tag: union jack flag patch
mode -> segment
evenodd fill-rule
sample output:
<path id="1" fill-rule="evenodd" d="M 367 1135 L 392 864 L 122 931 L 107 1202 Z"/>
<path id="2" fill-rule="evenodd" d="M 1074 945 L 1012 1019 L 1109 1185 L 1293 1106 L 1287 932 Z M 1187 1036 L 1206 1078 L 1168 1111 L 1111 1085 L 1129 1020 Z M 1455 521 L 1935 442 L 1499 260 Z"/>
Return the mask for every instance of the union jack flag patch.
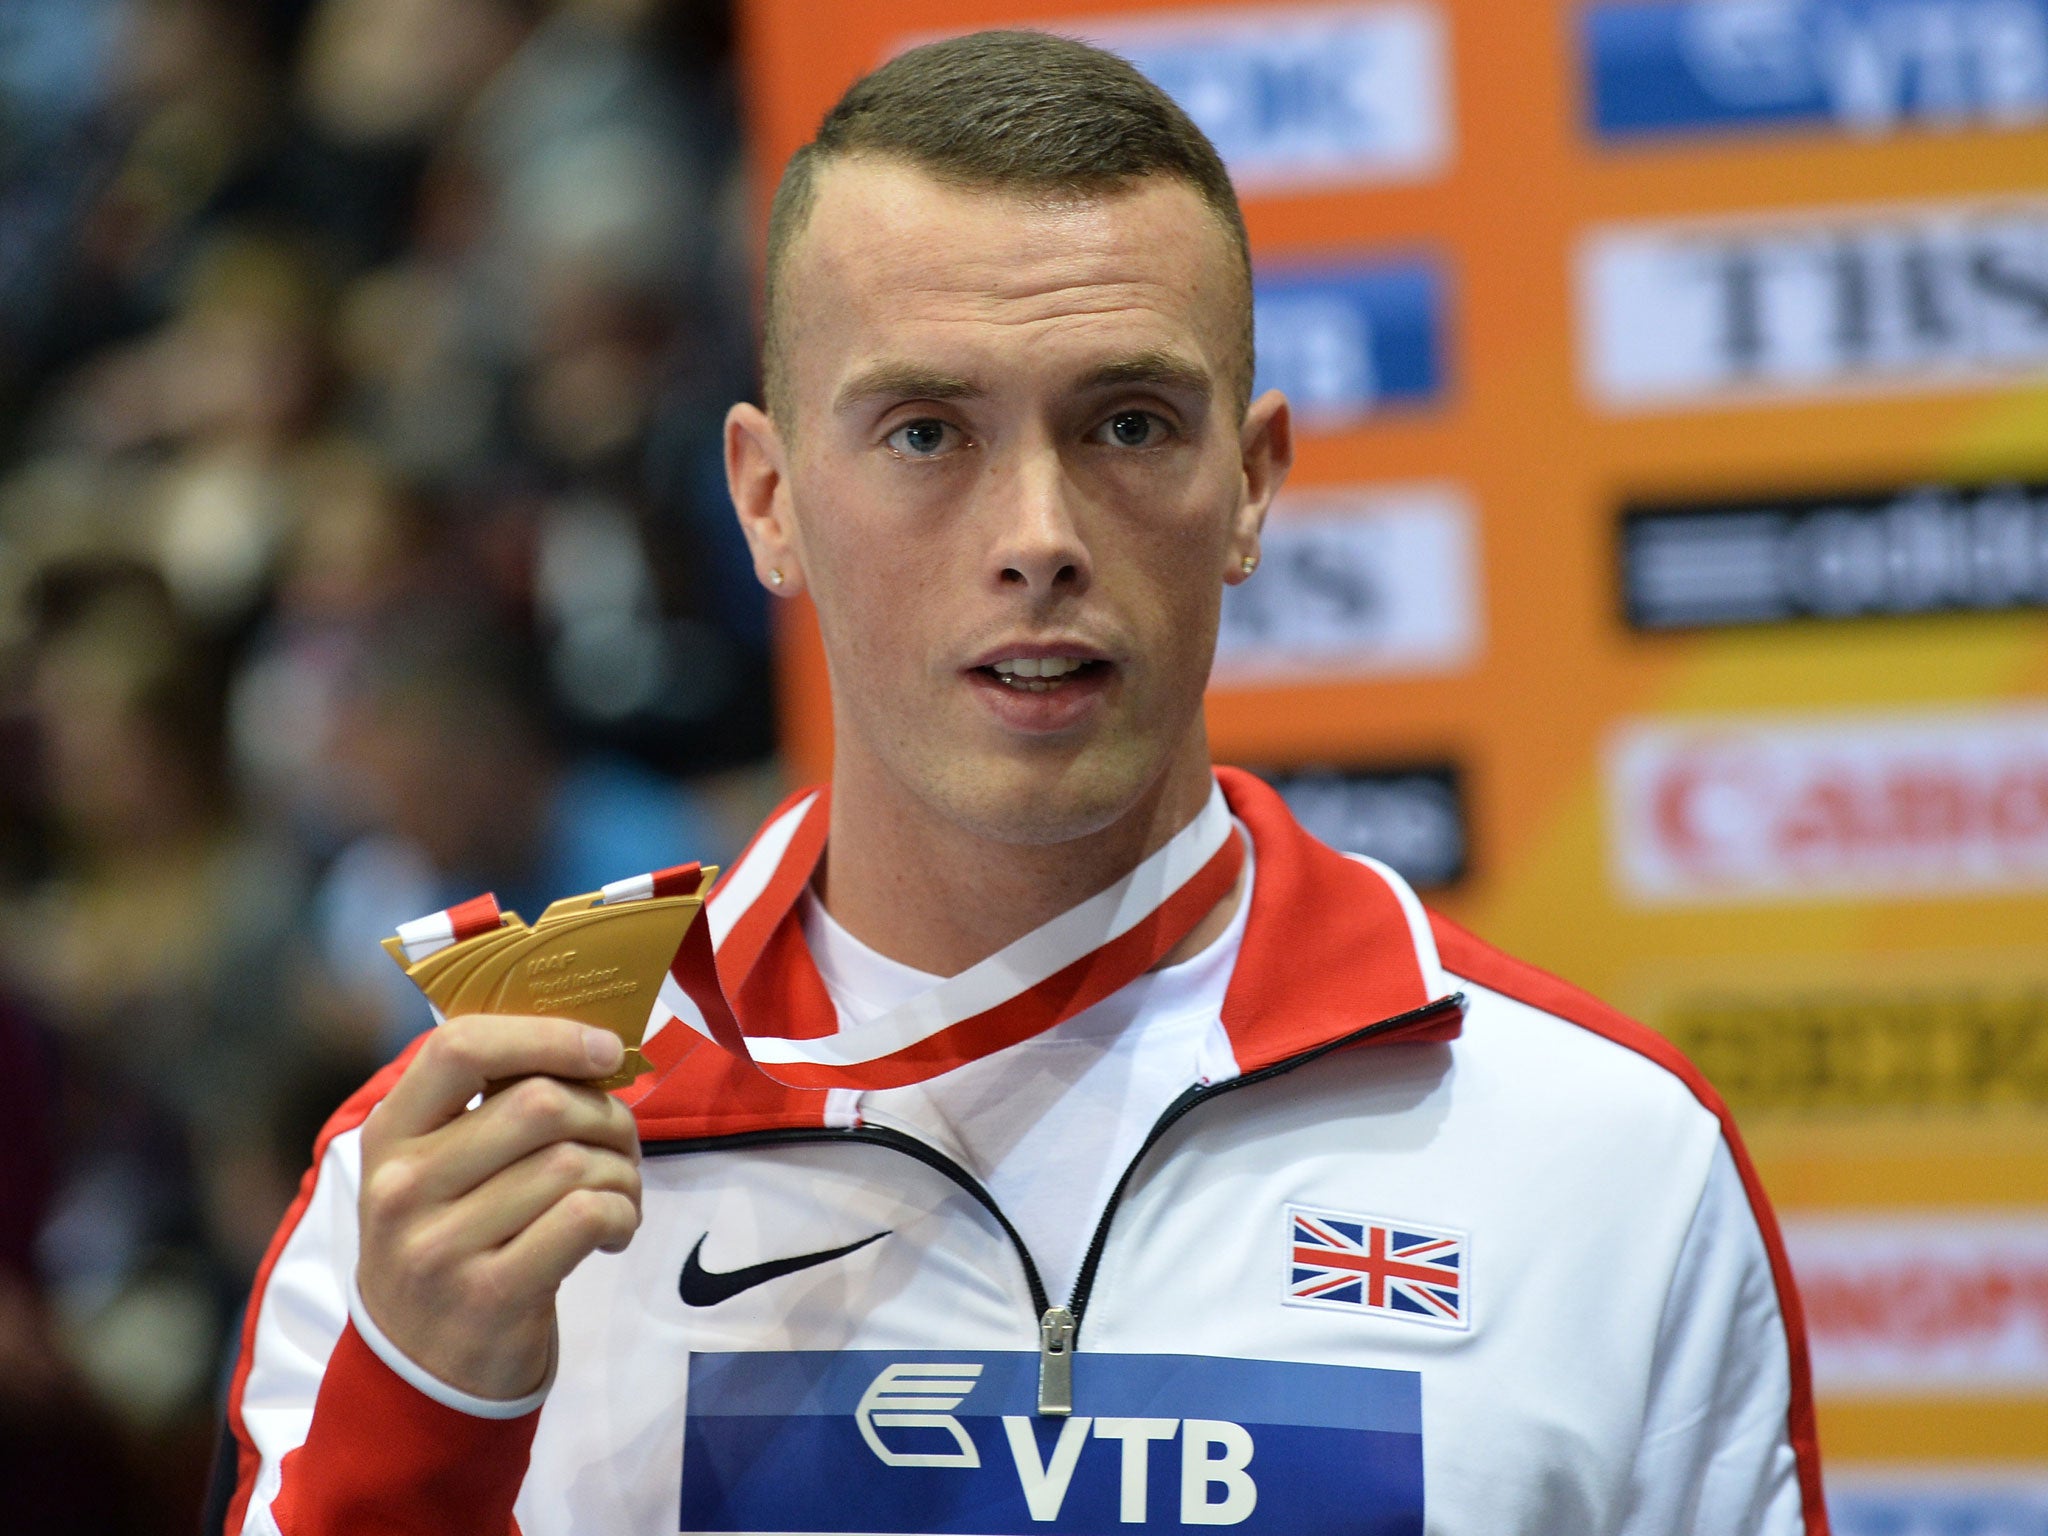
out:
<path id="1" fill-rule="evenodd" d="M 1466 1234 L 1393 1219 L 1288 1206 L 1288 1304 L 1336 1308 L 1459 1329 L 1467 1327 L 1469 1278 Z"/>

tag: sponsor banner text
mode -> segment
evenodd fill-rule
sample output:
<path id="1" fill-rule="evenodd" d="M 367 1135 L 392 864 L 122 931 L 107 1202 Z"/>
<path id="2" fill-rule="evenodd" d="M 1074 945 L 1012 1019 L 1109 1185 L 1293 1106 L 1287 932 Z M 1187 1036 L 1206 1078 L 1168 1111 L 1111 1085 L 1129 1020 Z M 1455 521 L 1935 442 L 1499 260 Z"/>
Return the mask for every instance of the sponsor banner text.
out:
<path id="1" fill-rule="evenodd" d="M 1716 717 L 1627 725 L 1615 735 L 1607 763 L 1613 868 L 1624 892 L 1649 905 L 2048 889 L 2048 708 L 2010 708 L 1804 718 Z"/>
<path id="2" fill-rule="evenodd" d="M 1444 672 L 1462 667 L 1475 657 L 1482 642 L 1475 517 L 1465 497 L 1453 486 L 1421 485 L 1327 489 L 1284 495 L 1264 527 L 1260 567 L 1250 579 L 1225 590 L 1216 654 L 1215 683 L 1234 687 L 1299 676 Z"/>

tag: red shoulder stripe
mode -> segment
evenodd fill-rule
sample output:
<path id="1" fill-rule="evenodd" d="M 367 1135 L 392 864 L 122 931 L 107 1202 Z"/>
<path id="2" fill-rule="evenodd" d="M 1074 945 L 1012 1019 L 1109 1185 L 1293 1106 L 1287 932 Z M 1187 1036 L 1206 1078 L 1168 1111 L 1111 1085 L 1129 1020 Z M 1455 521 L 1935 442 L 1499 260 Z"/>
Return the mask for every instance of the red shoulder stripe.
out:
<path id="1" fill-rule="evenodd" d="M 1500 952 L 1450 921 L 1432 912 L 1430 921 L 1445 970 L 1577 1025 L 1647 1057 L 1677 1077 L 1717 1119 L 1746 1192 L 1768 1254 L 1787 1336 L 1791 1392 L 1787 1432 L 1796 1456 L 1807 1536 L 1830 1536 L 1824 1497 L 1803 1310 L 1775 1216 L 1728 1108 L 1713 1087 L 1667 1039 L 1564 980 Z"/>
<path id="2" fill-rule="evenodd" d="M 358 1127 L 395 1082 L 431 1031 L 418 1036 L 397 1058 L 376 1073 L 337 1109 L 319 1132 L 306 1173 L 257 1270 L 245 1311 L 238 1356 L 228 1395 L 227 1422 L 236 1446 L 237 1484 L 224 1521 L 225 1533 L 241 1532 L 261 1460 L 243 1424 L 242 1409 L 245 1386 L 252 1365 L 259 1319 L 271 1273 L 309 1205 L 327 1149 L 336 1136 Z"/>

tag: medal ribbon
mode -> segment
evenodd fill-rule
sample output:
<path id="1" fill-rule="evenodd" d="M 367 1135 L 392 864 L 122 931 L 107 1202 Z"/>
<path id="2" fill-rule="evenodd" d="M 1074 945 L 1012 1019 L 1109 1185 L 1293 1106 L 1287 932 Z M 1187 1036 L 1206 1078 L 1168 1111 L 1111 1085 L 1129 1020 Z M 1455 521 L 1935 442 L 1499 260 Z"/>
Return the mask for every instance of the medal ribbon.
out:
<path id="1" fill-rule="evenodd" d="M 499 928 L 503 919 L 494 895 L 487 893 L 453 906 L 399 925 L 395 931 L 409 962 L 416 963 L 456 943 Z"/>
<path id="2" fill-rule="evenodd" d="M 705 918 L 691 925 L 661 995 L 672 1015 L 782 1084 L 803 1088 L 878 1089 L 918 1082 L 1040 1033 L 1102 1001 L 1159 963 L 1235 885 L 1245 855 L 1220 789 L 1212 786 L 1211 797 L 1193 821 L 1122 879 L 994 954 L 856 1030 L 844 1031 L 804 940 L 797 906 L 825 848 L 830 790 L 820 789 L 771 820 L 711 900 Z"/>

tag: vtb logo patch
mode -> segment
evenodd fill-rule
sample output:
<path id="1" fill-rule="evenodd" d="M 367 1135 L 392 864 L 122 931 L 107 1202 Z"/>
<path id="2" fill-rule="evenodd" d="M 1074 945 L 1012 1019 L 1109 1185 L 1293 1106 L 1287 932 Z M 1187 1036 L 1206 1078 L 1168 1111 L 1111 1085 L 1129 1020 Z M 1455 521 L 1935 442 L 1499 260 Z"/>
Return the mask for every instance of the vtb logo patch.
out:
<path id="1" fill-rule="evenodd" d="M 983 1371 L 983 1365 L 969 1362 L 901 1363 L 890 1364 L 871 1381 L 855 1411 L 856 1424 L 867 1445 L 885 1465 L 904 1467 L 956 1466 L 971 1469 L 980 1466 L 978 1448 L 952 1413 L 965 1400 Z M 953 1441 L 951 1448 L 909 1450 L 892 1447 L 877 1432 L 883 1429 L 943 1430 Z"/>
<path id="2" fill-rule="evenodd" d="M 1468 1241 L 1465 1233 L 1388 1218 L 1332 1212 L 1290 1205 L 1286 1208 L 1288 1277 L 1284 1299 L 1287 1304 L 1335 1308 L 1458 1329 L 1468 1327 Z"/>
<path id="3" fill-rule="evenodd" d="M 1380 1368 L 1152 1354 L 1126 1355 L 1082 1348 L 1074 1360 L 1075 1414 L 1052 1418 L 1036 1414 L 1036 1351 L 931 1350 L 693 1353 L 689 1361 L 677 1531 L 760 1536 L 1096 1536 L 1147 1525 L 1158 1531 L 1219 1530 L 1234 1536 L 1423 1536 L 1424 1500 L 1420 1373 Z"/>

